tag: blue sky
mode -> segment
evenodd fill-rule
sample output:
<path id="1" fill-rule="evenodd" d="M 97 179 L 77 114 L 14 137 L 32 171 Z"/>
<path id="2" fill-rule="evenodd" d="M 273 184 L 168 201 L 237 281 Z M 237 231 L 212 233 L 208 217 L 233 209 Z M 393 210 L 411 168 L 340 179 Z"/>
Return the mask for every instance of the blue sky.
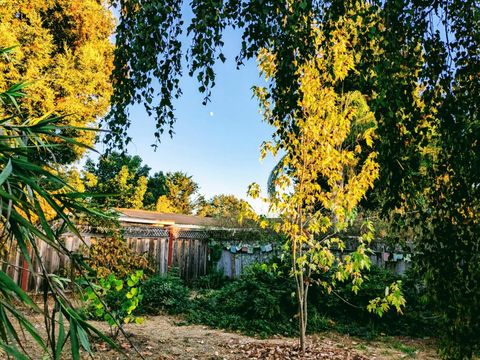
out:
<path id="1" fill-rule="evenodd" d="M 144 110 L 143 105 L 137 105 L 131 108 L 132 125 L 130 131 L 133 141 L 127 151 L 132 155 L 139 155 L 152 169 L 152 174 L 156 171 L 185 171 L 200 185 L 200 193 L 208 198 L 216 194 L 231 194 L 246 199 L 246 189 L 251 182 L 258 182 L 264 189 L 269 174 L 275 163 L 275 159 L 269 158 L 259 162 L 259 145 L 271 137 L 272 128 L 263 122 L 258 110 L 257 102 L 252 96 L 251 85 L 265 83 L 259 76 L 255 61 L 246 62 L 245 66 L 237 70 L 234 61 L 240 47 L 240 35 L 233 31 L 228 31 L 224 36 L 225 45 L 224 50 L 227 60 L 225 64 L 219 63 L 216 67 L 217 81 L 212 93 L 211 102 L 206 106 L 202 105 L 203 96 L 197 91 L 198 83 L 187 75 L 182 78 L 181 85 L 184 94 L 176 103 L 177 122 L 174 127 L 175 134 L 171 139 L 168 134 L 163 135 L 161 143 L 156 151 L 150 146 L 154 141 L 154 119 L 149 117 Z M 264 212 L 264 208 L 257 202 L 250 201 L 258 211 Z M 98 150 L 103 151 L 100 144 Z"/>

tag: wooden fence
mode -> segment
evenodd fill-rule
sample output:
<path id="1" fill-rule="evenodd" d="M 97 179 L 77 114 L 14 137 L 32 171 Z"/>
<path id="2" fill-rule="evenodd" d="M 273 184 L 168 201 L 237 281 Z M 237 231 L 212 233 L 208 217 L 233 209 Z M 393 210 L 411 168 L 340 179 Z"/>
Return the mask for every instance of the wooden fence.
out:
<path id="1" fill-rule="evenodd" d="M 252 253 L 240 252 L 233 253 L 226 248 L 223 249 L 221 254 L 220 259 L 216 265 L 217 269 L 222 271 L 227 276 L 231 278 L 235 278 L 240 276 L 244 268 L 254 263 L 266 263 L 280 254 L 280 249 L 275 244 L 271 244 L 272 248 L 269 252 L 257 251 Z M 400 275 L 404 274 L 406 270 L 410 267 L 410 256 L 400 249 L 388 249 L 384 244 L 373 244 L 372 249 L 373 253 L 369 256 L 372 264 L 382 268 L 388 269 L 393 272 Z M 354 247 L 349 247 L 342 252 L 334 250 L 335 256 L 342 257 L 350 254 L 354 251 Z"/>
<path id="2" fill-rule="evenodd" d="M 227 277 L 232 278 L 238 278 L 243 272 L 244 268 L 254 263 L 268 263 L 274 257 L 279 254 L 279 248 L 274 244 L 272 244 L 272 250 L 267 252 L 261 251 L 255 251 L 251 254 L 243 252 L 239 252 L 233 253 L 227 249 L 223 249 L 219 260 L 216 265 L 215 265 L 217 269 L 222 271 Z"/>
<path id="3" fill-rule="evenodd" d="M 255 235 L 247 237 L 242 244 L 232 245 L 235 241 L 221 239 L 225 231 L 211 231 L 178 229 L 174 227 L 167 228 L 135 226 L 137 227 L 124 227 L 127 244 L 133 250 L 154 260 L 157 272 L 161 274 L 166 273 L 170 267 L 178 268 L 181 276 L 186 282 L 190 282 L 207 273 L 208 264 L 213 265 L 227 276 L 233 278 L 240 276 L 244 268 L 254 262 L 262 263 L 268 261 L 280 251 L 273 243 L 266 246 L 252 245 Z M 39 259 L 31 252 L 32 265 L 31 269 L 18 250 L 10 249 L 8 257 L 2 261 L 2 269 L 24 290 L 37 292 L 41 290 L 43 276 Z M 59 253 L 42 241 L 38 241 L 38 246 L 40 257 L 47 273 L 71 278 L 68 256 Z M 371 256 L 372 263 L 384 268 L 388 268 L 397 273 L 402 274 L 409 265 L 407 257 L 400 250 L 388 252 L 383 244 L 375 244 L 373 248 L 374 252 Z M 81 239 L 72 234 L 65 234 L 63 238 L 65 246 L 71 252 L 80 251 L 82 246 L 90 246 L 92 239 L 105 237 L 92 229 L 84 229 Z M 209 239 L 222 246 L 220 257 L 215 264 L 211 264 L 210 258 Z M 352 251 L 347 240 L 347 250 L 338 256 L 344 256 Z"/>
<path id="4" fill-rule="evenodd" d="M 128 246 L 138 253 L 146 255 L 149 259 L 153 259 L 158 273 L 166 273 L 169 267 L 177 267 L 183 280 L 190 282 L 198 277 L 207 274 L 208 244 L 204 231 L 194 230 L 181 230 L 173 228 L 135 227 L 125 227 L 125 236 Z M 2 260 L 2 269 L 24 290 L 37 292 L 41 290 L 43 278 L 39 256 L 47 273 L 66 277 L 70 277 L 70 266 L 68 256 L 59 253 L 43 241 L 38 241 L 39 258 L 31 250 L 29 254 L 33 265 L 30 269 L 27 262 L 18 249 L 12 246 L 7 257 Z M 66 248 L 73 252 L 81 250 L 81 247 L 89 247 L 93 239 L 106 237 L 93 231 L 82 231 L 82 240 L 69 232 L 62 237 Z"/>

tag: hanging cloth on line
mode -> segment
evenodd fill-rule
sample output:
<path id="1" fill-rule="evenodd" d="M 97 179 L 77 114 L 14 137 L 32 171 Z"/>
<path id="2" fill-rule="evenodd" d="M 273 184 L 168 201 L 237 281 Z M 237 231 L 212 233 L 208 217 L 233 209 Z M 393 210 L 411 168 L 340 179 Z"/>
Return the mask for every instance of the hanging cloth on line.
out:
<path id="1" fill-rule="evenodd" d="M 404 254 L 398 253 L 394 253 L 393 256 L 393 260 L 396 261 L 402 260 L 404 256 L 402 255 Z"/>

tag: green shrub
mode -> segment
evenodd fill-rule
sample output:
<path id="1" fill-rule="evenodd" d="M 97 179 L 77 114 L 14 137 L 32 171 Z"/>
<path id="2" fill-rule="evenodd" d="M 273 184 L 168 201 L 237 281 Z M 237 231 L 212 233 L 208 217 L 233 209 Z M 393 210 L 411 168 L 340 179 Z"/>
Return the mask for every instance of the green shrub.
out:
<path id="1" fill-rule="evenodd" d="M 332 329 L 334 322 L 329 318 L 325 315 L 319 312 L 317 307 L 313 306 L 309 306 L 308 311 L 308 324 L 307 333 L 317 333 Z"/>
<path id="2" fill-rule="evenodd" d="M 431 336 L 435 333 L 436 322 L 427 305 L 421 301 L 423 291 L 416 277 L 411 272 L 404 276 L 398 276 L 387 270 L 373 266 L 357 294 L 353 294 L 350 283 L 339 284 L 330 295 L 315 285 L 310 288 L 308 332 L 313 333 L 332 329 L 353 335 L 369 338 L 373 338 L 382 333 L 390 335 Z M 200 323 L 213 327 L 240 331 L 250 335 L 269 336 L 275 334 L 296 335 L 297 331 L 295 286 L 286 266 L 273 271 L 271 266 L 255 264 L 249 267 L 240 278 L 227 284 L 218 290 L 213 290 L 204 293 L 195 299 L 186 315 L 187 320 L 192 323 Z M 388 285 L 398 279 L 402 280 L 404 294 L 407 301 L 404 315 L 391 311 L 381 318 L 367 311 L 367 306 L 370 300 L 382 295 Z"/>
<path id="3" fill-rule="evenodd" d="M 161 275 L 150 278 L 142 285 L 143 299 L 140 306 L 142 312 L 149 314 L 157 314 L 163 311 L 172 314 L 178 314 L 188 310 L 190 299 L 189 301 L 190 294 L 189 290 L 178 276 L 174 274 L 168 274 L 166 275 Z"/>
<path id="4" fill-rule="evenodd" d="M 230 280 L 227 276 L 225 276 L 222 270 L 214 269 L 210 273 L 195 280 L 192 285 L 196 289 L 204 290 L 208 290 L 219 289 L 226 285 Z"/>
<path id="5" fill-rule="evenodd" d="M 321 315 L 334 320 L 336 330 L 354 335 L 371 338 L 380 333 L 385 333 L 389 335 L 426 336 L 431 336 L 435 333 L 436 323 L 435 318 L 427 305 L 423 300 L 423 289 L 420 285 L 421 283 L 415 275 L 409 271 L 404 276 L 396 275 L 390 271 L 373 266 L 367 274 L 367 278 L 356 295 L 351 290 L 351 283 L 338 284 L 332 293 L 328 294 L 316 287 L 312 287 L 310 297 L 310 306 L 314 306 Z M 402 280 L 402 288 L 406 302 L 405 314 L 398 314 L 394 311 L 387 312 L 381 318 L 368 312 L 366 308 L 370 300 L 383 294 L 387 286 L 397 280 Z"/>
<path id="6" fill-rule="evenodd" d="M 84 297 L 86 304 L 85 313 L 87 317 L 106 321 L 110 327 L 112 336 L 116 337 L 118 333 L 118 326 L 125 323 L 134 322 L 139 324 L 144 320 L 134 315 L 134 312 L 142 299 L 142 295 L 139 283 L 143 275 L 143 271 L 139 270 L 127 276 L 125 280 L 117 279 L 113 273 L 105 278 L 99 278 L 97 284 L 93 283 L 85 288 Z"/>
<path id="7" fill-rule="evenodd" d="M 296 330 L 294 318 L 296 311 L 295 299 L 292 295 L 294 289 L 292 280 L 284 275 L 269 270 L 267 266 L 255 264 L 246 269 L 240 279 L 232 282 L 217 291 L 212 291 L 196 299 L 187 316 L 187 320 L 194 323 L 200 323 L 215 327 L 241 331 L 245 333 L 266 336 L 277 334 L 293 335 Z"/>

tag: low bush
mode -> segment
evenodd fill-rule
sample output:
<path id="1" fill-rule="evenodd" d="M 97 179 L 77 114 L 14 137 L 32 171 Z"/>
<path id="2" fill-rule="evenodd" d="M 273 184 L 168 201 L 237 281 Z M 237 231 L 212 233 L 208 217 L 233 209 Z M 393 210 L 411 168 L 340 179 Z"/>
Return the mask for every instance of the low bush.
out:
<path id="1" fill-rule="evenodd" d="M 266 336 L 274 334 L 293 335 L 296 329 L 294 317 L 296 312 L 293 283 L 289 278 L 283 275 L 269 270 L 267 266 L 255 264 L 247 268 L 239 279 L 228 284 L 219 290 L 209 292 L 195 299 L 192 307 L 187 314 L 187 321 L 195 323 L 200 323 L 215 327 L 241 331 L 245 333 Z"/>
<path id="2" fill-rule="evenodd" d="M 373 338 L 381 333 L 390 335 L 433 336 L 436 322 L 427 305 L 422 302 L 422 289 L 413 273 L 409 273 L 405 276 L 399 276 L 378 267 L 373 267 L 357 295 L 351 291 L 351 285 L 347 283 L 337 285 L 333 292 L 329 294 L 316 286 L 310 288 L 308 331 L 314 333 L 332 329 L 360 337 Z M 250 335 L 269 336 L 274 334 L 297 335 L 297 309 L 293 279 L 288 276 L 288 268 L 272 271 L 272 267 L 258 264 L 248 268 L 240 278 L 227 284 L 218 290 L 212 290 L 201 294 L 194 300 L 185 317 L 190 323 L 200 323 L 213 327 L 240 331 Z M 382 295 L 388 285 L 399 279 L 402 280 L 404 295 L 407 301 L 407 306 L 403 315 L 391 310 L 381 318 L 367 311 L 367 306 L 370 300 Z"/>
<path id="3" fill-rule="evenodd" d="M 404 276 L 396 275 L 390 271 L 374 266 L 367 274 L 367 278 L 356 295 L 351 290 L 351 283 L 338 284 L 332 293 L 328 294 L 315 287 L 311 288 L 310 300 L 311 306 L 315 307 L 319 313 L 335 322 L 335 329 L 348 334 L 363 337 L 372 338 L 381 333 L 392 335 L 402 335 L 418 337 L 434 335 L 436 326 L 435 318 L 428 306 L 423 300 L 423 290 L 420 280 L 409 270 Z M 402 280 L 402 290 L 407 303 L 403 314 L 399 314 L 394 311 L 390 311 L 379 317 L 367 311 L 367 306 L 370 300 L 384 294 L 386 286 L 398 280 Z"/>
<path id="4" fill-rule="evenodd" d="M 90 247 L 87 252 L 88 254 L 86 261 L 87 265 L 92 269 L 97 277 L 105 278 L 113 273 L 118 278 L 124 278 L 140 268 L 146 276 L 154 274 L 155 265 L 151 263 L 145 254 L 139 254 L 128 246 L 126 240 L 119 236 L 113 236 L 111 237 L 106 237 L 92 238 Z"/>
<path id="5" fill-rule="evenodd" d="M 289 275 L 287 266 L 279 266 L 254 264 L 247 268 L 239 279 L 229 280 L 220 272 L 214 272 L 195 281 L 192 286 L 198 291 L 194 297 L 175 271 L 165 275 L 151 277 L 141 285 L 142 300 L 137 308 L 137 312 L 148 314 L 157 314 L 161 312 L 172 314 L 183 314 L 188 323 L 201 323 L 212 327 L 240 331 L 249 335 L 268 336 L 276 334 L 291 336 L 298 335 L 297 306 L 294 281 Z M 349 283 L 338 284 L 330 294 L 315 286 L 310 287 L 308 331 L 314 333 L 331 329 L 361 337 L 373 338 L 381 333 L 388 335 L 405 335 L 417 337 L 434 336 L 437 321 L 426 303 L 422 302 L 423 290 L 417 277 L 411 272 L 401 277 L 379 267 L 372 267 L 357 294 L 352 293 Z M 381 318 L 367 311 L 367 306 L 370 300 L 382 295 L 388 285 L 401 278 L 403 290 L 407 303 L 404 315 L 389 311 Z M 113 303 L 109 295 L 105 297 L 106 303 Z"/>
<path id="6" fill-rule="evenodd" d="M 200 277 L 194 281 L 192 285 L 194 289 L 203 290 L 212 290 L 219 289 L 226 285 L 231 280 L 226 276 L 222 270 L 214 269 L 209 274 Z"/>
<path id="7" fill-rule="evenodd" d="M 97 283 L 89 283 L 84 290 L 84 296 L 85 306 L 82 313 L 88 318 L 103 320 L 107 322 L 110 327 L 112 337 L 117 337 L 119 327 L 123 324 L 134 322 L 139 324 L 144 320 L 140 317 L 137 317 L 134 313 L 143 297 L 140 287 L 140 281 L 143 276 L 143 272 L 139 270 L 126 276 L 125 280 L 119 279 L 112 273 L 108 277 L 98 279 Z"/>
<path id="8" fill-rule="evenodd" d="M 149 314 L 157 314 L 163 311 L 170 314 L 178 314 L 184 312 L 189 308 L 190 302 L 190 292 L 178 275 L 174 273 L 170 273 L 166 275 L 157 275 L 145 281 L 142 287 L 143 299 L 140 305 L 140 311 Z"/>

